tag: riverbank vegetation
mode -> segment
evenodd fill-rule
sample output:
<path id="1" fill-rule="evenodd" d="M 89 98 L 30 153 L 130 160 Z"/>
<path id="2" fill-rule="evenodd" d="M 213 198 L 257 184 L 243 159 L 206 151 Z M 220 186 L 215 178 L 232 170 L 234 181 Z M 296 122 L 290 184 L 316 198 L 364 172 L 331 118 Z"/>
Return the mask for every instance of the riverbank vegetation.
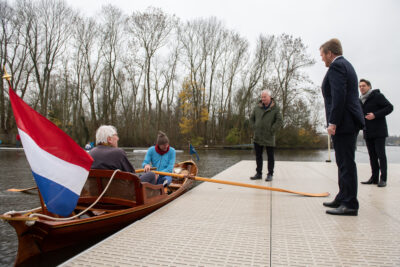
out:
<path id="1" fill-rule="evenodd" d="M 197 145 L 211 145 L 251 143 L 252 132 L 249 122 L 249 115 L 258 101 L 262 89 L 269 89 L 283 112 L 284 124 L 277 137 L 278 147 L 324 147 L 327 143 L 316 133 L 321 124 L 321 114 L 322 102 L 319 89 L 303 71 L 315 63 L 313 57 L 307 54 L 306 47 L 301 38 L 285 34 L 277 35 L 268 34 L 268 25 L 255 41 L 248 40 L 239 33 L 227 27 L 216 17 L 201 18 L 184 21 L 157 8 L 150 7 L 146 11 L 129 14 L 112 5 L 104 6 L 94 18 L 82 15 L 62 1 L 54 0 L 18 0 L 11 3 L 0 0 L 0 54 L 1 66 L 5 65 L 9 73 L 13 76 L 12 85 L 19 95 L 33 108 L 50 119 L 81 145 L 94 140 L 95 129 L 102 124 L 112 124 L 118 128 L 121 146 L 143 146 L 152 144 L 159 129 L 168 133 L 171 143 L 177 146 L 186 144 L 190 141 Z M 5 81 L 0 80 L 0 132 L 9 136 L 15 135 L 16 130 Z"/>

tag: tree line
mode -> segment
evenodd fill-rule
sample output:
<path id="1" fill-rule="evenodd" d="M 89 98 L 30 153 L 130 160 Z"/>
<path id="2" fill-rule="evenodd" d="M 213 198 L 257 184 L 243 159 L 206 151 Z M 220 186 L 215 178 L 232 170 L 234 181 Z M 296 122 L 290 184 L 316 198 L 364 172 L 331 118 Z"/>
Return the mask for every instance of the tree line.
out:
<path id="1" fill-rule="evenodd" d="M 305 73 L 304 69 L 315 64 L 301 38 L 286 34 L 276 35 L 260 34 L 253 45 L 236 31 L 227 28 L 222 21 L 215 17 L 201 18 L 185 21 L 158 8 L 150 7 L 143 12 L 137 11 L 126 14 L 116 6 L 106 5 L 93 17 L 84 16 L 60 0 L 17 0 L 11 3 L 0 0 L 0 62 L 13 77 L 11 83 L 16 92 L 32 107 L 55 123 L 81 145 L 94 139 L 95 130 L 102 124 L 111 124 L 117 126 L 121 146 L 144 146 L 153 144 L 158 130 L 166 131 L 172 144 L 177 146 L 185 144 L 189 141 L 197 145 L 239 144 L 251 142 L 252 132 L 249 122 L 249 115 L 258 101 L 262 89 L 269 89 L 282 111 L 285 125 L 278 135 L 278 146 L 321 146 L 321 140 L 316 131 L 321 122 L 320 110 L 321 106 L 320 92 Z M 13 134 L 16 130 L 5 81 L 0 80 L 0 133 Z"/>

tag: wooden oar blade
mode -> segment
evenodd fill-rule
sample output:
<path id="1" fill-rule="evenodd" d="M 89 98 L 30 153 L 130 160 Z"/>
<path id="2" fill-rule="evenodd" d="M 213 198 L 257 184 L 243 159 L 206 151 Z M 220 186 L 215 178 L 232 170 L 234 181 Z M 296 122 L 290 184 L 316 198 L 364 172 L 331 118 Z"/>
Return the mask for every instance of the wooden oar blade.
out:
<path id="1" fill-rule="evenodd" d="M 330 196 L 330 193 L 329 192 L 319 193 L 312 193 L 298 192 L 302 194 L 300 195 L 311 197 L 326 197 Z"/>
<path id="2" fill-rule="evenodd" d="M 24 189 L 20 189 L 10 188 L 12 189 L 7 189 L 7 191 L 12 192 L 20 192 Z"/>
<path id="3" fill-rule="evenodd" d="M 251 184 L 236 182 L 220 180 L 205 178 L 196 176 L 194 179 L 199 181 L 203 181 L 230 185 L 239 186 L 258 189 L 273 191 L 289 193 L 295 194 L 312 197 L 326 197 L 330 195 L 328 192 L 320 193 L 311 193 L 301 192 L 290 190 L 265 186 Z"/>

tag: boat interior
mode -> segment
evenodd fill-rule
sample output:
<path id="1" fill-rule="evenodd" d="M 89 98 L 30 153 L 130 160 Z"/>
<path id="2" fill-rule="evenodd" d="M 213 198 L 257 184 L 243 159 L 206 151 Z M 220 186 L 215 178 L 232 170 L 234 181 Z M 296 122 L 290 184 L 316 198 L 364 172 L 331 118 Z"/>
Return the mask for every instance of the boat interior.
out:
<path id="1" fill-rule="evenodd" d="M 137 175 L 127 172 L 117 172 L 114 176 L 113 181 L 109 184 L 110 179 L 115 171 L 112 170 L 91 170 L 87 180 L 83 188 L 77 205 L 73 214 L 77 214 L 89 207 L 106 188 L 106 190 L 103 196 L 96 205 L 89 209 L 81 218 L 96 216 L 117 211 L 136 207 L 141 205 L 155 203 L 173 193 L 181 188 L 186 179 L 181 179 L 173 178 L 172 182 L 169 186 L 164 188 L 163 185 L 155 185 L 148 183 L 142 183 Z M 178 167 L 174 169 L 174 173 L 187 174 L 187 170 Z"/>

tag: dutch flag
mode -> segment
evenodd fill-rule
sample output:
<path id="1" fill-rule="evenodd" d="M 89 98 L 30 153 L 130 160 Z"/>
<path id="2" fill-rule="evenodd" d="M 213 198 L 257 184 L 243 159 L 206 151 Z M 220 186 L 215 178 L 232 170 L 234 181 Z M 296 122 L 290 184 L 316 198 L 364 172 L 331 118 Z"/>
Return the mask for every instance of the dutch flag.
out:
<path id="1" fill-rule="evenodd" d="M 53 213 L 63 216 L 69 216 L 74 209 L 86 180 L 93 161 L 92 157 L 77 144 L 65 133 L 54 124 L 27 105 L 14 91 L 10 85 L 9 94 L 18 130 L 27 159 L 31 167 L 34 178 L 48 210 Z"/>

